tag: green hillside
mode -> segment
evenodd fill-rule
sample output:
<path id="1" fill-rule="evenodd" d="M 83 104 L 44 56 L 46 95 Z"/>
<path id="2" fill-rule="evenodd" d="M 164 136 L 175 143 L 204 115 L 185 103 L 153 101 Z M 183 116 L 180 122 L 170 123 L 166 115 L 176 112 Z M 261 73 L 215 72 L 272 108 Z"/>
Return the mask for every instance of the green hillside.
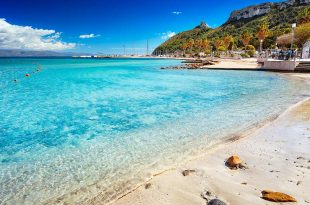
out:
<path id="1" fill-rule="evenodd" d="M 268 13 L 250 18 L 245 18 L 233 21 L 229 20 L 224 24 L 217 28 L 213 29 L 207 27 L 203 23 L 195 28 L 178 34 L 169 39 L 154 50 L 153 54 L 160 54 L 173 53 L 177 51 L 181 52 L 185 50 L 181 45 L 188 45 L 190 41 L 195 42 L 207 39 L 210 46 L 214 48 L 214 44 L 217 39 L 222 39 L 224 36 L 231 35 L 233 39 L 231 47 L 236 48 L 242 48 L 243 46 L 240 35 L 247 30 L 251 37 L 249 44 L 254 46 L 257 50 L 259 47 L 259 41 L 256 35 L 259 26 L 263 23 L 267 24 L 269 29 L 268 37 L 264 41 L 264 48 L 271 48 L 275 47 L 276 38 L 281 35 L 291 32 L 291 25 L 303 18 L 309 18 L 310 4 L 297 4 L 284 9 L 280 9 L 277 7 L 272 8 Z M 194 53 L 200 51 L 197 46 L 193 46 L 190 51 Z M 309 13 L 305 12 L 306 8 Z"/>

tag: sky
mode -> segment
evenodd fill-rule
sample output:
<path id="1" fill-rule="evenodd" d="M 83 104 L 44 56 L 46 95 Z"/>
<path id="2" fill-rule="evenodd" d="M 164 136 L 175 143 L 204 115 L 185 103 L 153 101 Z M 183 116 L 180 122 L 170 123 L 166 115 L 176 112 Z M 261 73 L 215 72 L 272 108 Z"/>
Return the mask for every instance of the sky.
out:
<path id="1" fill-rule="evenodd" d="M 125 46 L 127 54 L 134 53 L 145 53 L 147 41 L 149 42 L 150 51 L 169 38 L 179 32 L 191 29 L 196 26 L 203 20 L 211 27 L 218 27 L 226 21 L 233 10 L 242 8 L 251 5 L 266 2 L 266 0 L 171 0 L 91 0 L 1 0 L 0 7 L 0 49 L 49 50 L 67 52 L 81 52 L 107 54 L 122 54 Z"/>

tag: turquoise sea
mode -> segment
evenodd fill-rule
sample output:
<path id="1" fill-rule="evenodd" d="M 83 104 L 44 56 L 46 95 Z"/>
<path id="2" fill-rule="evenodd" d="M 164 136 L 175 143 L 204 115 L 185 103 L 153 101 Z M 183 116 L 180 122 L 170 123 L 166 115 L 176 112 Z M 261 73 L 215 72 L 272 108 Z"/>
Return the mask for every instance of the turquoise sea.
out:
<path id="1" fill-rule="evenodd" d="M 308 94 L 306 85 L 299 81 L 288 78 L 283 75 L 269 72 L 231 71 L 197 70 L 160 70 L 161 66 L 175 65 L 181 62 L 176 60 L 126 59 L 16 58 L 0 58 L 0 204 L 18 205 L 23 204 L 71 204 L 84 203 L 105 204 L 142 183 L 156 173 L 176 166 L 186 160 L 205 151 L 213 144 L 232 134 L 237 134 L 279 113 Z M 27 72 L 31 77 L 24 77 Z M 43 68 L 36 72 L 39 67 Z"/>

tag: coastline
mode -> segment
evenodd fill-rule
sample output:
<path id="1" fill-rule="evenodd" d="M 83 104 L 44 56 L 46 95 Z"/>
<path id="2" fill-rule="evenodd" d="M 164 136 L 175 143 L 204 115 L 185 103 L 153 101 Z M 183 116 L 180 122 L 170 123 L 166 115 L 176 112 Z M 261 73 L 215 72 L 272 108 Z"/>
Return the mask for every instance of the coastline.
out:
<path id="1" fill-rule="evenodd" d="M 212 194 L 211 198 L 217 197 L 229 204 L 256 204 L 269 203 L 260 198 L 260 191 L 264 189 L 269 189 L 275 187 L 276 191 L 282 191 L 293 195 L 299 201 L 303 203 L 310 201 L 306 194 L 310 189 L 310 179 L 305 176 L 310 173 L 309 168 L 310 152 L 305 149 L 301 149 L 305 152 L 303 157 L 304 161 L 297 160 L 295 155 L 300 149 L 296 146 L 288 152 L 288 150 L 281 150 L 282 147 L 289 148 L 291 141 L 288 134 L 296 134 L 297 138 L 302 132 L 303 139 L 298 138 L 299 144 L 303 141 L 306 146 L 310 138 L 310 126 L 306 124 L 310 119 L 310 99 L 309 96 L 303 100 L 291 106 L 276 118 L 267 120 L 256 127 L 246 131 L 240 135 L 227 138 L 213 146 L 205 153 L 175 168 L 156 174 L 144 184 L 137 186 L 136 188 L 120 197 L 116 201 L 109 203 L 118 205 L 133 204 L 166 204 L 167 200 L 171 204 L 205 204 L 206 200 L 200 195 L 209 190 Z M 224 166 L 224 162 L 229 156 L 237 153 L 245 162 L 249 168 L 248 170 L 231 170 Z M 286 76 L 300 79 L 310 83 L 308 74 L 290 74 Z M 290 179 L 285 176 L 291 176 L 291 173 L 297 173 L 299 167 L 295 167 L 295 163 L 304 168 L 302 180 L 298 180 L 302 175 L 298 174 Z M 187 169 L 192 169 L 196 171 L 188 176 L 184 177 L 181 172 Z M 288 137 L 287 141 L 276 135 L 280 133 Z M 151 187 L 147 189 L 144 187 L 146 183 L 150 183 Z M 275 156 L 267 155 L 273 151 Z M 264 181 L 267 178 L 268 180 L 264 188 Z M 283 142 L 281 146 L 275 142 Z M 272 163 L 268 162 L 271 157 Z M 302 118 L 306 118 L 306 120 L 299 120 Z M 261 161 L 266 162 L 261 165 Z M 285 163 L 291 164 L 286 166 Z M 272 183 L 275 179 L 276 183 Z"/>
<path id="2" fill-rule="evenodd" d="M 278 117 L 278 114 L 283 112 L 287 107 L 282 107 L 281 111 L 276 112 L 271 116 L 267 118 L 266 116 L 260 120 L 255 119 L 257 123 L 253 123 L 253 124 L 238 130 L 235 132 L 227 132 L 222 132 L 217 136 L 222 136 L 223 138 L 213 141 L 212 145 L 204 144 L 203 149 L 199 149 L 195 146 L 193 146 L 195 152 L 192 157 L 191 152 L 190 155 L 184 155 L 188 157 L 177 162 L 177 165 L 171 165 L 172 169 L 170 166 L 162 167 L 154 171 L 147 169 L 139 169 L 135 167 L 136 170 L 146 170 L 150 171 L 146 177 L 142 177 L 140 181 L 134 184 L 127 189 L 123 188 L 124 192 L 115 194 L 114 192 L 106 192 L 101 195 L 96 195 L 92 193 L 91 194 L 92 190 L 104 190 L 97 181 L 95 183 L 87 185 L 87 187 L 79 187 L 71 192 L 67 192 L 69 193 L 55 197 L 51 197 L 45 204 L 64 204 L 69 203 L 69 204 L 78 202 L 80 204 L 109 204 L 111 203 L 104 199 L 112 195 L 113 200 L 124 194 L 124 198 L 136 193 L 140 187 L 144 190 L 145 183 L 146 184 L 145 180 L 147 180 L 147 183 L 151 183 L 154 189 L 152 181 L 156 178 L 160 178 L 165 175 L 177 170 L 181 173 L 183 168 L 179 165 L 184 165 L 196 160 L 198 160 L 206 154 L 209 153 L 209 149 L 211 150 L 216 149 L 224 144 L 230 143 L 244 137 L 249 133 L 251 133 Z M 280 78 L 291 78 L 305 81 L 308 82 L 309 75 L 297 74 L 292 74 L 293 76 L 288 75 L 281 73 L 276 73 L 275 75 L 283 76 Z M 125 181 L 116 188 L 112 186 L 113 182 L 111 179 L 111 182 L 108 186 L 117 191 L 118 187 L 124 188 L 127 185 L 129 181 Z M 103 171 L 99 161 L 103 161 L 102 158 L 97 161 L 91 162 L 94 166 Z M 297 99 L 291 95 L 290 99 L 296 99 L 292 101 L 295 101 L 285 105 L 288 106 L 293 103 L 297 102 Z M 92 201 L 92 196 L 99 196 L 96 201 Z M 202 138 L 198 138 L 198 143 L 203 143 Z M 239 128 L 243 125 L 237 126 L 234 123 L 232 127 Z M 83 201 L 83 196 L 90 197 Z M 157 140 L 154 144 L 160 144 Z M 177 149 L 175 150 L 179 149 L 178 146 L 173 146 Z M 240 104 L 240 100 L 237 100 L 237 103 Z M 249 101 L 244 101 L 244 103 L 249 103 Z M 126 175 L 131 178 L 131 175 L 124 174 Z M 101 183 L 105 183 L 105 181 L 100 181 Z M 72 172 L 76 173 L 77 169 Z M 308 92 L 304 92 L 302 93 L 308 94 Z M 85 153 L 85 157 L 89 153 Z M 240 119 L 241 115 L 240 116 L 236 119 Z M 225 72 L 218 72 L 221 73 L 227 73 Z M 215 73 L 214 71 L 209 73 Z M 243 106 L 241 103 L 241 109 Z M 244 77 L 247 78 L 246 74 Z"/>
<path id="3" fill-rule="evenodd" d="M 219 70 L 217 69 L 227 70 L 225 69 L 234 70 L 234 69 L 241 70 L 256 70 L 261 68 L 261 65 L 257 63 L 257 59 L 255 58 L 246 58 L 242 59 L 221 59 L 220 62 L 214 65 L 207 65 L 203 66 L 203 68 Z"/>

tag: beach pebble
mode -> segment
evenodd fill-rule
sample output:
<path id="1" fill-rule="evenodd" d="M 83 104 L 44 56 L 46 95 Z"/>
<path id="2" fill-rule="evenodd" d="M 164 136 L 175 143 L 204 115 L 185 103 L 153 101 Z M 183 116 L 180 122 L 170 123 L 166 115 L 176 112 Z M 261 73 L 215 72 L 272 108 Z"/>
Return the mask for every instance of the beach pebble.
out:
<path id="1" fill-rule="evenodd" d="M 208 203 L 207 205 L 226 205 L 226 203 L 218 199 L 214 199 L 209 202 Z"/>
<path id="2" fill-rule="evenodd" d="M 205 191 L 201 193 L 201 197 L 206 200 L 208 201 L 208 197 L 211 197 L 212 195 L 213 194 L 209 191 Z"/>
<path id="3" fill-rule="evenodd" d="M 297 202 L 296 199 L 291 196 L 284 193 L 279 192 L 275 192 L 267 190 L 265 190 L 261 192 L 262 194 L 262 198 L 269 201 L 276 202 Z"/>
<path id="4" fill-rule="evenodd" d="M 231 169 L 238 169 L 238 168 L 242 169 L 246 168 L 242 163 L 241 159 L 236 155 L 234 155 L 230 157 L 226 160 L 225 165 Z"/>
<path id="5" fill-rule="evenodd" d="M 187 176 L 191 173 L 196 171 L 195 170 L 185 170 L 182 172 L 183 176 Z"/>
<path id="6" fill-rule="evenodd" d="M 151 187 L 151 183 L 148 183 L 145 185 L 145 189 L 149 189 Z"/>

